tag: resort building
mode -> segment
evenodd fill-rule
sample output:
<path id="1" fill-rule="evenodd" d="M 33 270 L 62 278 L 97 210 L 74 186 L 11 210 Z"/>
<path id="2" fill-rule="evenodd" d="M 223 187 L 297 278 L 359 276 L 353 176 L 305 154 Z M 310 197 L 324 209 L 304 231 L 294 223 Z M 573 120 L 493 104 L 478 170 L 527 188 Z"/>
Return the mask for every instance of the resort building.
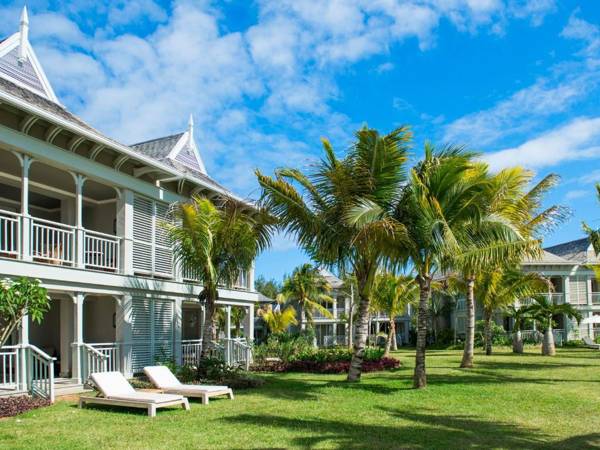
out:
<path id="1" fill-rule="evenodd" d="M 357 309 L 357 304 L 354 300 L 354 293 L 347 290 L 341 280 L 329 271 L 321 269 L 321 274 L 332 288 L 330 296 L 334 299 L 333 303 L 324 304 L 332 317 L 328 317 L 316 311 L 314 315 L 314 319 L 316 342 L 318 347 L 329 347 L 339 345 L 348 345 L 350 341 L 350 336 L 354 336 L 354 323 L 350 329 L 351 317 L 356 315 Z M 375 344 L 378 333 L 389 333 L 389 317 L 382 313 L 372 313 L 369 318 L 369 341 Z M 405 315 L 396 317 L 396 340 L 399 345 L 409 343 L 410 317 L 410 305 Z"/>
<path id="2" fill-rule="evenodd" d="M 124 145 L 98 131 L 70 112 L 60 103 L 28 39 L 28 16 L 24 8 L 18 32 L 0 42 L 0 278 L 14 278 L 24 276 L 40 279 L 51 295 L 51 308 L 40 325 L 25 319 L 18 334 L 0 355 L 0 389 L 41 390 L 47 395 L 57 385 L 79 388 L 91 370 L 119 370 L 128 376 L 159 360 L 173 358 L 178 362 L 195 358 L 200 347 L 203 307 L 198 298 L 200 289 L 192 274 L 185 272 L 176 264 L 161 222 L 166 219 L 169 205 L 198 194 L 213 199 L 235 196 L 208 176 L 195 140 L 192 118 L 182 132 L 131 145 Z M 242 336 L 253 337 L 254 309 L 258 296 L 253 287 L 253 270 L 242 274 L 235 286 L 223 286 L 219 291 L 219 302 L 228 313 L 233 305 L 246 308 Z M 249 359 L 249 347 L 241 340 L 229 339 L 230 322 L 229 313 L 222 346 L 223 352 Z"/>
<path id="3" fill-rule="evenodd" d="M 546 277 L 552 284 L 552 291 L 540 294 L 548 296 L 557 304 L 568 303 L 572 304 L 581 312 L 583 319 L 579 325 L 574 321 L 562 316 L 555 317 L 556 325 L 554 332 L 558 342 L 587 337 L 593 339 L 600 336 L 600 323 L 595 323 L 594 316 L 600 316 L 600 286 L 589 266 L 600 264 L 600 259 L 594 250 L 588 237 L 545 248 L 541 259 L 528 261 L 522 263 L 522 270 L 536 272 Z M 464 298 L 456 302 L 456 309 L 452 315 L 452 324 L 456 328 L 458 336 L 464 336 L 466 315 Z M 498 313 L 495 318 L 497 323 L 503 325 L 508 332 L 512 329 L 512 322 Z M 478 306 L 476 317 L 478 321 L 482 317 L 482 312 Z M 524 299 L 520 304 L 527 304 L 532 300 Z"/>

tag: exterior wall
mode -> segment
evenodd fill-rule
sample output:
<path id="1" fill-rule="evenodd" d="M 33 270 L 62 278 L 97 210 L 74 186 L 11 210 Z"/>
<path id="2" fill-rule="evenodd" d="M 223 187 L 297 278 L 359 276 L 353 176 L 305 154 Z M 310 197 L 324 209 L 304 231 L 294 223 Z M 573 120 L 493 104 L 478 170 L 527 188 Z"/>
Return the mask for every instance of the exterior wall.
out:
<path id="1" fill-rule="evenodd" d="M 83 314 L 83 332 L 84 342 L 89 343 L 101 343 L 114 342 L 116 339 L 116 303 L 113 297 L 101 297 L 91 296 L 84 299 Z"/>

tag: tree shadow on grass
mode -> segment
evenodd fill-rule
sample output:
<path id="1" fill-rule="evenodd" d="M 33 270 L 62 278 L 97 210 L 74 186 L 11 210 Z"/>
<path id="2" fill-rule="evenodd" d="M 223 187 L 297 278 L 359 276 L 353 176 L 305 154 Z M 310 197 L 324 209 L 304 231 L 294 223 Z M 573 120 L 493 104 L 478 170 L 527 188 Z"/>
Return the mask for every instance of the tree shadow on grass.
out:
<path id="1" fill-rule="evenodd" d="M 438 415 L 428 411 L 418 412 L 414 411 L 408 412 L 391 409 L 380 409 L 383 415 L 382 420 L 392 420 L 392 424 L 363 424 L 356 421 L 333 420 L 320 418 L 308 419 L 300 419 L 269 414 L 243 414 L 223 419 L 233 423 L 253 426 L 285 429 L 297 435 L 279 444 L 283 447 L 296 446 L 307 448 L 322 446 L 349 449 L 375 448 L 379 449 L 396 448 L 457 448 L 486 449 L 491 448 L 528 449 L 567 448 L 571 449 L 588 448 L 596 442 L 600 442 L 600 433 L 573 437 L 561 442 L 553 442 L 549 436 L 537 430 L 527 428 L 511 423 L 488 421 L 475 417 L 462 415 L 456 416 Z"/>

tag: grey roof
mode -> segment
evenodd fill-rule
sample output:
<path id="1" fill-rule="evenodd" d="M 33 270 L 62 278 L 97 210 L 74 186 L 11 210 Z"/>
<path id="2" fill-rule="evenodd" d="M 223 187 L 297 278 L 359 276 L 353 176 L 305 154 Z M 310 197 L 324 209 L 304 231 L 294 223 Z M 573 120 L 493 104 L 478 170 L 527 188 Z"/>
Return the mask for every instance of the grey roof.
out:
<path id="1" fill-rule="evenodd" d="M 333 289 L 339 289 L 343 287 L 343 281 L 326 269 L 320 267 L 319 271 L 320 275 L 324 278 Z"/>
<path id="2" fill-rule="evenodd" d="M 160 160 L 167 157 L 184 133 L 179 133 L 168 136 L 158 138 L 134 144 L 130 145 L 131 148 L 152 158 Z"/>
<path id="3" fill-rule="evenodd" d="M 558 256 L 568 261 L 581 264 L 598 262 L 599 260 L 592 248 L 588 237 L 572 241 L 545 248 L 545 250 L 550 253 Z"/>
<path id="4" fill-rule="evenodd" d="M 0 72 L 13 78 L 33 89 L 42 93 L 45 91 L 42 83 L 38 77 L 29 58 L 27 58 L 23 61 L 19 61 L 19 47 L 17 46 L 6 54 L 0 59 Z"/>
<path id="5" fill-rule="evenodd" d="M 544 249 L 541 257 L 536 259 L 528 258 L 522 264 L 546 264 L 550 265 L 555 264 L 567 264 L 571 262 L 555 254 L 549 252 Z"/>

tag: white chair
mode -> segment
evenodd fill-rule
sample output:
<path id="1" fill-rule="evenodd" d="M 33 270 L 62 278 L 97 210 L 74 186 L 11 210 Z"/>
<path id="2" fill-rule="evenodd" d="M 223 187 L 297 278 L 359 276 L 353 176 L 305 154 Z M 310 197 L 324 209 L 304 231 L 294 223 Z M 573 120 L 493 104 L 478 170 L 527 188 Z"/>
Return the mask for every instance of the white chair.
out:
<path id="1" fill-rule="evenodd" d="M 92 373 L 90 377 L 93 383 L 100 391 L 102 397 L 81 396 L 79 400 L 79 407 L 82 408 L 86 404 L 102 404 L 116 406 L 121 406 L 147 409 L 149 417 L 155 417 L 157 408 L 180 405 L 186 410 L 190 409 L 188 399 L 180 395 L 174 395 L 159 393 L 141 392 L 134 389 L 123 375 L 119 372 L 103 372 L 101 373 Z"/>
<path id="2" fill-rule="evenodd" d="M 600 344 L 595 343 L 590 337 L 584 337 L 583 340 L 584 343 L 587 348 L 598 349 L 600 349 Z"/>
<path id="3" fill-rule="evenodd" d="M 210 397 L 227 395 L 230 399 L 234 399 L 233 390 L 227 386 L 205 385 L 182 384 L 175 376 L 167 366 L 148 366 L 144 368 L 144 372 L 155 387 L 159 389 L 164 393 L 184 395 L 190 397 L 200 398 L 204 404 L 208 404 Z"/>

